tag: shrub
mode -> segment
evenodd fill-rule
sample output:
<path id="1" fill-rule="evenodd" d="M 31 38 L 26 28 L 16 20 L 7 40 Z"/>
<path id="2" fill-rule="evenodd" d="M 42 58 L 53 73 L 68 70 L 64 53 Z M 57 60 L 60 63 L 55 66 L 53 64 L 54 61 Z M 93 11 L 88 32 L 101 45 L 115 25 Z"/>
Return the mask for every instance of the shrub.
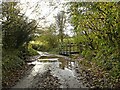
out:
<path id="1" fill-rule="evenodd" d="M 2 61 L 2 67 L 4 70 L 8 70 L 17 68 L 21 67 L 24 63 L 24 59 L 23 61 L 19 56 L 20 52 L 17 50 L 13 50 L 15 49 L 11 50 L 7 50 L 9 51 L 3 50 Z"/>
<path id="2" fill-rule="evenodd" d="M 37 50 L 36 50 L 32 48 L 32 44 L 28 44 L 28 46 L 27 55 L 31 56 L 38 55 Z"/>

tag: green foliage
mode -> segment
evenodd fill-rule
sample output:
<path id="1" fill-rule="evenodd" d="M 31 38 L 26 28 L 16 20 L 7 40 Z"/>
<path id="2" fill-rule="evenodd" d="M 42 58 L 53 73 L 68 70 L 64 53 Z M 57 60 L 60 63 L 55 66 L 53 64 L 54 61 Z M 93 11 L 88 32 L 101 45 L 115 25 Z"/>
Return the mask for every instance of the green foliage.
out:
<path id="1" fill-rule="evenodd" d="M 55 28 L 52 24 L 51 26 L 43 30 L 43 31 L 40 35 L 40 36 L 35 37 L 33 42 L 35 43 L 32 43 L 32 47 L 36 50 L 41 51 L 54 51 L 54 48 L 55 50 L 58 46 L 58 36 L 56 34 Z"/>
<path id="2" fill-rule="evenodd" d="M 120 23 L 120 8 L 119 3 L 115 2 L 83 2 L 77 3 L 79 2 L 73 2 L 75 3 L 70 3 L 71 7 L 70 6 L 71 13 L 70 11 L 71 17 L 71 22 L 74 27 L 76 35 L 75 41 L 77 42 L 75 43 L 80 43 L 81 49 L 79 50 L 82 50 L 81 53 L 83 57 L 92 62 L 94 62 L 99 66 L 104 68 L 104 70 L 109 71 L 110 71 L 110 74 L 115 78 L 116 78 L 120 77 L 119 71 L 120 72 L 119 66 L 120 62 Z"/>
<path id="3" fill-rule="evenodd" d="M 13 49 L 6 51 L 4 49 L 3 53 L 2 62 L 2 67 L 3 71 L 12 70 L 13 69 L 20 68 L 24 63 L 24 61 L 18 56 L 19 52 L 18 50 Z"/>
<path id="4" fill-rule="evenodd" d="M 15 68 L 21 66 L 24 61 L 21 59 L 24 59 L 27 54 L 34 55 L 36 55 L 36 51 L 35 51 L 31 49 L 29 49 L 29 53 L 27 53 L 27 46 L 28 42 L 32 39 L 34 31 L 36 28 L 36 21 L 34 20 L 32 20 L 28 22 L 28 20 L 24 15 L 20 14 L 20 10 L 18 5 L 17 7 L 17 2 L 4 2 L 6 3 L 2 3 L 3 8 L 2 12 L 3 16 L 2 27 L 2 37 L 3 49 L 2 53 L 3 51 L 3 67 L 6 71 L 6 69 Z"/>
<path id="5" fill-rule="evenodd" d="M 59 38 L 60 42 L 63 42 L 64 36 L 64 30 L 63 30 L 65 26 L 66 18 L 65 17 L 65 13 L 66 12 L 62 11 L 58 13 L 56 17 L 56 21 L 57 27 L 59 34 Z"/>
<path id="6" fill-rule="evenodd" d="M 35 50 L 40 51 L 47 51 L 48 49 L 48 48 L 47 44 L 32 44 L 32 48 Z"/>
<path id="7" fill-rule="evenodd" d="M 36 50 L 32 48 L 32 44 L 29 43 L 27 53 L 27 55 L 32 56 L 38 55 L 37 50 Z"/>
<path id="8" fill-rule="evenodd" d="M 25 65 L 24 58 L 25 60 L 25 56 L 31 55 L 35 55 L 38 53 L 33 49 L 31 48 L 27 49 L 29 41 L 32 40 L 33 36 L 34 36 L 34 32 L 36 29 L 36 21 L 34 20 L 30 20 L 23 14 L 20 13 L 20 8 L 18 4 L 17 6 L 17 2 L 3 2 L 2 5 L 2 43 L 3 47 L 2 54 L 2 71 L 3 79 L 3 83 L 9 82 L 10 81 L 8 77 L 13 74 L 13 72 L 17 72 L 17 70 L 19 70 Z M 0 34 L 1 36 L 1 32 Z"/>
<path id="9" fill-rule="evenodd" d="M 24 61 L 17 56 L 7 55 L 3 57 L 3 68 L 4 70 L 13 69 L 13 67 L 16 68 L 20 67 L 21 65 L 22 67 L 23 62 Z"/>
<path id="10" fill-rule="evenodd" d="M 3 42 L 3 48 L 9 49 L 10 48 L 14 48 L 18 49 L 20 47 L 24 44 L 29 42 L 32 38 L 33 35 L 32 35 L 34 32 L 36 28 L 36 22 L 35 20 L 31 20 L 29 23 L 27 17 L 24 16 L 20 14 L 20 12 L 19 7 L 15 6 L 18 4 L 15 2 L 8 2 L 10 3 L 4 2 L 6 3 L 2 3 L 3 9 L 2 11 L 3 15 L 2 30 L 3 40 L 2 38 Z"/>
<path id="11" fill-rule="evenodd" d="M 32 48 L 36 50 L 41 51 L 43 49 L 45 49 L 43 45 L 36 44 L 32 44 Z"/>

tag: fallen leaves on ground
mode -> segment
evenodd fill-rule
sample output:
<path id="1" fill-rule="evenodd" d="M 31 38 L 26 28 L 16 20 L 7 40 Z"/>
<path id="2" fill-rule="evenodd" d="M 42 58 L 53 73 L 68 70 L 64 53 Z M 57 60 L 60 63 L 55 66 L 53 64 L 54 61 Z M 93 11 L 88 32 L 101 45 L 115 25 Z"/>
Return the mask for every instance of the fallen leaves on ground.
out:
<path id="1" fill-rule="evenodd" d="M 31 66 L 26 64 L 21 67 L 22 68 L 17 69 L 13 69 L 6 72 L 2 79 L 2 87 L 5 88 L 3 87 L 8 88 L 9 88 L 15 85 L 16 83 L 17 82 L 24 76 L 27 70 L 33 67 L 34 66 Z"/>
<path id="2" fill-rule="evenodd" d="M 79 73 L 79 77 L 82 77 L 82 79 L 78 79 L 81 81 L 82 80 L 85 85 L 90 88 L 116 88 L 120 87 L 120 82 L 119 84 L 120 80 L 120 79 L 117 79 L 117 82 L 115 81 L 116 79 L 115 79 L 110 75 L 108 71 L 106 71 L 101 67 L 97 66 L 95 63 L 84 61 L 79 61 L 79 67 L 77 71 Z"/>
<path id="3" fill-rule="evenodd" d="M 54 88 L 60 88 L 59 78 L 58 80 L 58 78 L 53 76 L 53 74 L 52 76 L 49 69 L 48 71 L 47 71 L 42 74 L 37 74 L 34 78 L 32 85 L 30 88 L 49 88 L 47 89 Z"/>

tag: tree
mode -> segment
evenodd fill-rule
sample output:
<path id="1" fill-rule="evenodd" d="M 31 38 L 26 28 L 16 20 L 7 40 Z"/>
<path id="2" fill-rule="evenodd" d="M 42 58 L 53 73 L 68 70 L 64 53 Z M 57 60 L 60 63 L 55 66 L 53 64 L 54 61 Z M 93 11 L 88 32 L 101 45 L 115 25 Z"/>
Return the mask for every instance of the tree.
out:
<path id="1" fill-rule="evenodd" d="M 3 15 L 2 29 L 3 41 L 3 48 L 9 49 L 10 48 L 17 48 L 21 47 L 24 43 L 28 43 L 31 39 L 32 36 L 31 36 L 34 32 L 37 26 L 36 21 L 34 20 L 28 21 L 28 18 L 21 14 L 16 2 L 11 2 L 7 3 L 8 2 L 2 4 L 3 8 L 3 13 L 2 11 Z"/>
<path id="2" fill-rule="evenodd" d="M 66 19 L 65 18 L 65 13 L 66 12 L 62 11 L 61 12 L 57 14 L 56 19 L 57 26 L 59 34 L 60 42 L 63 42 L 63 37 L 64 33 L 63 29 L 64 29 Z"/>
<path id="3" fill-rule="evenodd" d="M 100 62 L 110 60 L 112 61 L 114 59 L 115 61 L 119 61 L 120 51 L 119 47 L 120 45 L 120 40 L 119 25 L 120 27 L 119 19 L 120 21 L 119 14 L 119 6 L 117 2 L 78 2 L 73 2 L 75 3 L 71 3 L 71 22 L 74 27 L 75 31 L 77 34 L 77 43 L 81 43 L 82 52 L 81 54 L 86 58 L 90 60 L 95 59 Z M 106 65 L 106 63 L 103 64 Z"/>

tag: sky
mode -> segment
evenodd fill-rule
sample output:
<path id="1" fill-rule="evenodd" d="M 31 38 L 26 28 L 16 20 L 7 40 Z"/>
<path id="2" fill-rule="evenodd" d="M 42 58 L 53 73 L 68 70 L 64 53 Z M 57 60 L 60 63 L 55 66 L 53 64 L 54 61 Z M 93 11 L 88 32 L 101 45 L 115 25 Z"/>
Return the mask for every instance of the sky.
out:
<path id="1" fill-rule="evenodd" d="M 55 22 L 55 18 L 54 18 L 57 14 L 58 12 L 62 10 L 66 10 L 67 8 L 68 7 L 63 7 L 63 3 L 65 3 L 65 0 L 20 0 L 20 3 L 21 13 L 25 13 L 26 16 L 30 19 L 35 19 L 38 23 L 39 21 L 39 27 L 43 26 L 42 27 L 50 26 L 50 24 L 54 24 Z M 73 28 L 70 24 L 66 24 L 68 25 L 65 31 L 65 34 L 73 35 L 71 33 L 71 29 Z"/>
<path id="2" fill-rule="evenodd" d="M 51 0 L 53 1 L 47 0 L 21 0 L 21 5 L 22 3 L 21 8 L 23 8 L 22 12 L 26 11 L 25 12 L 25 15 L 31 19 L 37 19 L 35 20 L 40 21 L 40 24 L 43 24 L 43 22 L 47 21 L 46 22 L 45 24 L 44 22 L 44 26 L 45 25 L 55 22 L 54 16 L 61 10 L 62 10 L 61 6 L 63 5 L 59 4 L 62 2 L 58 2 L 61 0 Z M 49 2 L 53 2 L 54 5 L 52 6 L 51 7 Z M 41 18 L 45 18 L 43 19 L 41 21 Z"/>

